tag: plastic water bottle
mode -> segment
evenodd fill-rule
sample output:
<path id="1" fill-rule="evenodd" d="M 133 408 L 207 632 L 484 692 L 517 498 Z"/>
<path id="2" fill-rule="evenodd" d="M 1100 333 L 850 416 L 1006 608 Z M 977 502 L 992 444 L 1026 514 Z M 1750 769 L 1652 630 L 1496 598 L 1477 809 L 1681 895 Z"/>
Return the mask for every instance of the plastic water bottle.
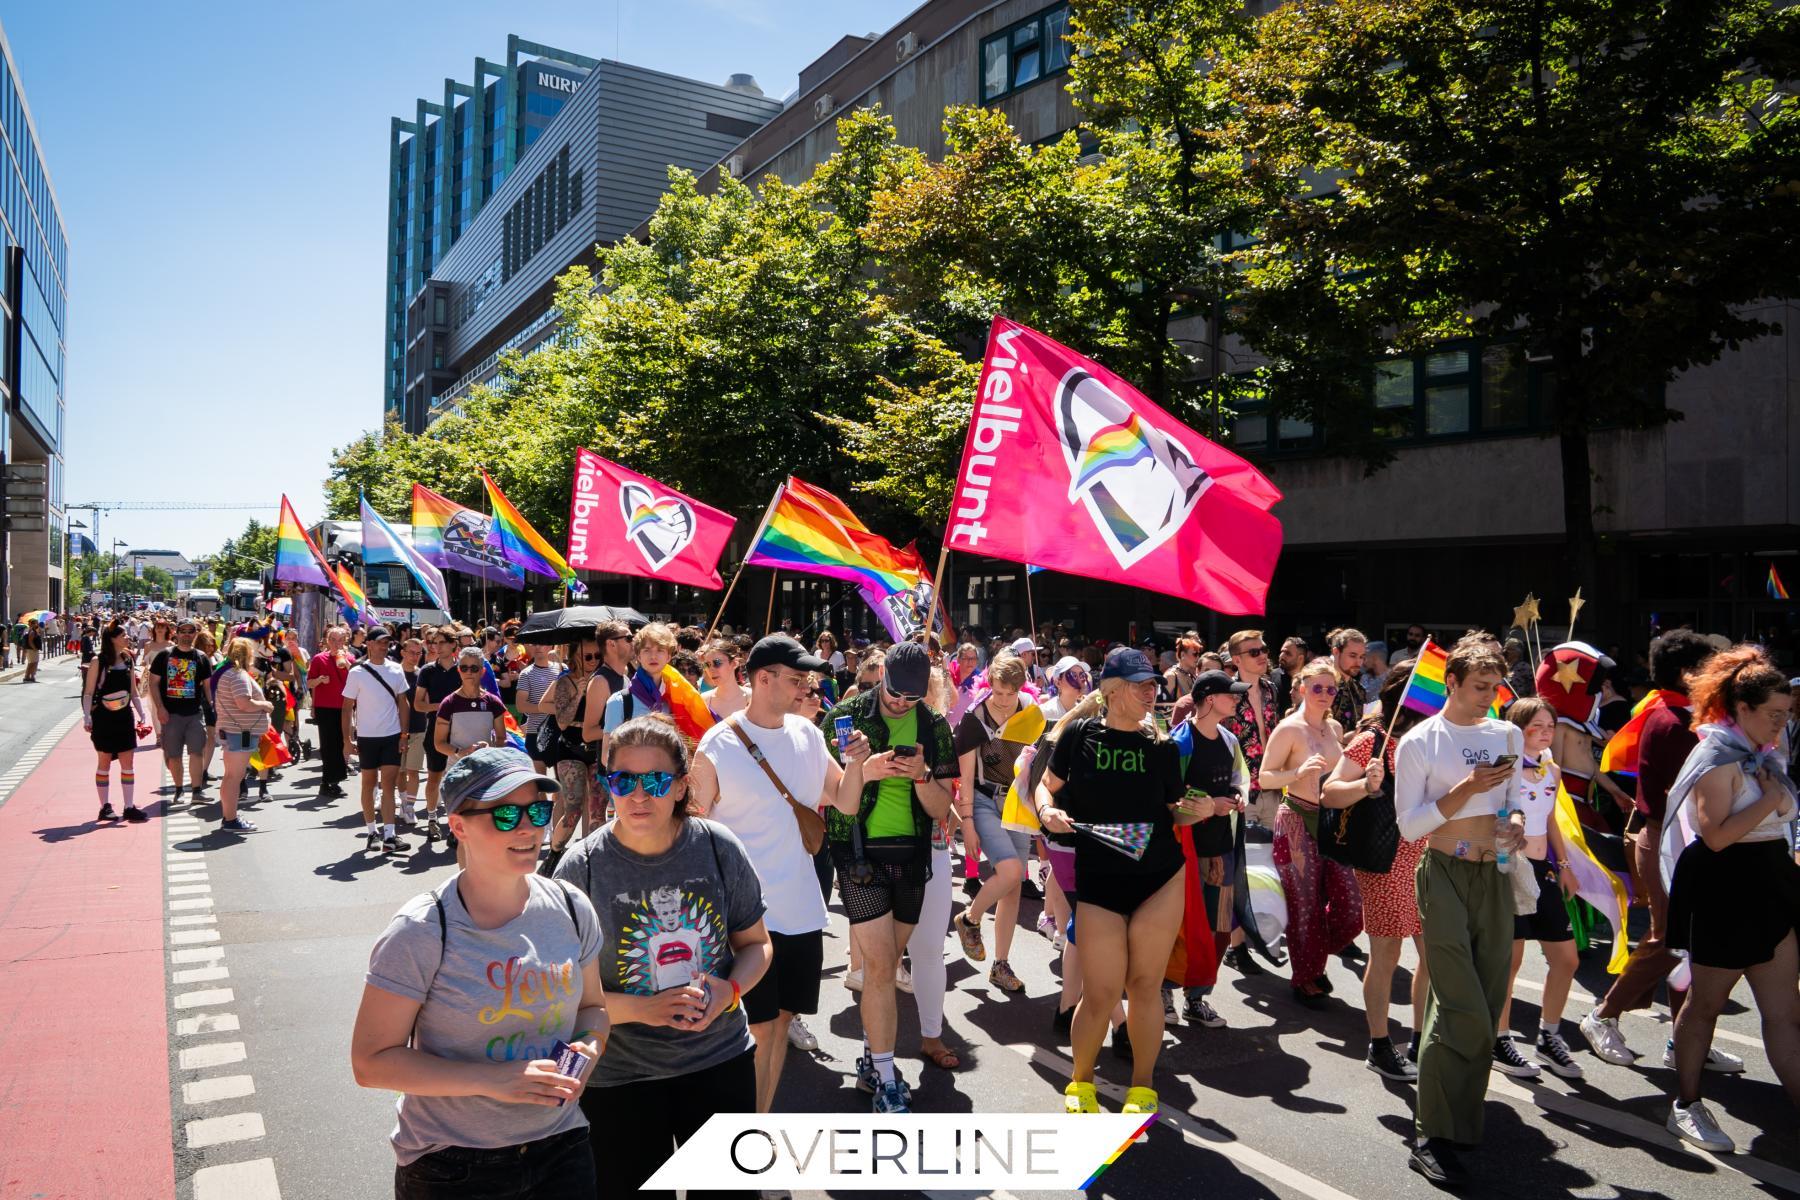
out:
<path id="1" fill-rule="evenodd" d="M 1495 860 L 1497 869 L 1504 873 L 1509 873 L 1511 867 L 1510 852 L 1497 846 Z M 1497 815 L 1497 819 L 1502 822 L 1506 821 L 1509 816 L 1509 810 L 1503 805 Z"/>

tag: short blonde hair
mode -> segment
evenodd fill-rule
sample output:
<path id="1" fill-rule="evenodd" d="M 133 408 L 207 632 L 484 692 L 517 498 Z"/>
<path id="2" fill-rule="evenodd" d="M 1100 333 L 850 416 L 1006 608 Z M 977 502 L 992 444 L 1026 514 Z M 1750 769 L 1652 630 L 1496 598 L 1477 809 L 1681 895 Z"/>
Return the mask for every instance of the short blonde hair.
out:
<path id="1" fill-rule="evenodd" d="M 634 649 L 640 651 L 649 644 L 666 649 L 672 653 L 679 648 L 679 642 L 674 629 L 664 622 L 651 622 L 641 627 L 636 633 L 633 643 Z"/>
<path id="2" fill-rule="evenodd" d="M 254 645 L 250 639 L 241 636 L 231 639 L 226 652 L 227 659 L 232 665 L 243 669 L 247 671 L 251 669 L 254 656 Z"/>
<path id="3" fill-rule="evenodd" d="M 1022 687 L 1026 680 L 1026 670 L 1022 661 L 1018 656 L 1006 651 L 995 657 L 989 665 L 987 672 L 990 685 L 1010 687 L 1016 689 Z"/>

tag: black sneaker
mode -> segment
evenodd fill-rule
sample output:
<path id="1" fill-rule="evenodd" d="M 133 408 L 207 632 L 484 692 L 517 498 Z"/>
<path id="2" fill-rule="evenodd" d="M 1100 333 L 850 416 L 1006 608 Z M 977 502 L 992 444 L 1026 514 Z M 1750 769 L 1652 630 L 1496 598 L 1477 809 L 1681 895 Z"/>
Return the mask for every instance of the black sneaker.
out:
<path id="1" fill-rule="evenodd" d="M 133 805 L 129 805 L 124 808 L 123 813 L 124 820 L 131 823 L 142 823 L 148 821 L 148 816 L 140 809 Z"/>
<path id="2" fill-rule="evenodd" d="M 267 800 L 269 796 L 268 786 L 267 782 L 260 782 L 258 790 L 258 801 Z"/>
<path id="3" fill-rule="evenodd" d="M 427 843 L 435 842 L 441 837 L 440 827 L 437 819 L 434 814 L 428 821 L 426 833 L 426 839 Z"/>
<path id="4" fill-rule="evenodd" d="M 382 849 L 385 854 L 394 854 L 411 850 L 411 844 L 397 836 L 384 838 L 382 842 Z"/>
<path id="5" fill-rule="evenodd" d="M 170 804 L 177 804 L 181 803 L 185 789 L 183 785 L 175 785 L 173 793 L 167 802 Z"/>
<path id="6" fill-rule="evenodd" d="M 253 832 L 258 828 L 246 818 L 239 817 L 222 821 L 221 826 L 223 830 L 235 832 Z"/>
<path id="7" fill-rule="evenodd" d="M 1440 1139 L 1429 1139 L 1424 1146 L 1415 1146 L 1409 1158 L 1409 1167 L 1437 1186 L 1453 1189 L 1462 1187 L 1469 1182 L 1469 1173 L 1447 1141 Z"/>
<path id="8" fill-rule="evenodd" d="M 1493 1068 L 1511 1077 L 1523 1079 L 1537 1079 L 1541 1074 L 1540 1068 L 1527 1061 L 1519 1052 L 1511 1034 L 1502 1034 L 1495 1042 L 1493 1052 Z"/>
<path id="9" fill-rule="evenodd" d="M 1558 1034 L 1540 1029 L 1535 1056 L 1540 1061 L 1552 1072 L 1562 1078 L 1576 1080 L 1583 1079 L 1583 1069 L 1573 1058 L 1566 1043 Z"/>
<path id="10" fill-rule="evenodd" d="M 1316 1011 L 1323 1011 L 1330 1007 L 1329 999 L 1325 994 L 1318 992 L 1307 992 L 1299 988 L 1290 988 L 1291 995 L 1295 1003 L 1303 1007 Z"/>
<path id="11" fill-rule="evenodd" d="M 1417 1081 L 1417 1071 L 1414 1065 L 1394 1050 L 1391 1040 L 1372 1041 L 1364 1062 L 1368 1069 L 1389 1080 L 1412 1083 Z"/>
<path id="12" fill-rule="evenodd" d="M 1111 1039 L 1111 1048 L 1114 1055 L 1122 1060 L 1131 1061 L 1133 1054 L 1127 1025 L 1122 1024 L 1114 1029 Z"/>
<path id="13" fill-rule="evenodd" d="M 103 803 L 97 814 L 96 821 L 115 821 L 119 819 L 118 815 L 115 811 L 110 803 Z"/>
<path id="14" fill-rule="evenodd" d="M 1060 1009 L 1054 1013 L 1052 1024 L 1053 1033 L 1063 1038 L 1067 1038 L 1071 1034 L 1072 1021 L 1075 1009 L 1071 1007 L 1066 1009 Z"/>
<path id="15" fill-rule="evenodd" d="M 1407 1061 L 1416 1068 L 1419 1060 L 1420 1046 L 1420 1035 L 1416 1033 L 1408 1045 L 1405 1055 Z"/>
<path id="16" fill-rule="evenodd" d="M 1205 997 L 1197 996 L 1188 996 L 1185 1001 L 1183 1015 L 1185 1022 L 1191 1026 L 1196 1025 L 1208 1028 L 1224 1028 L 1227 1024 L 1226 1020 L 1213 1008 Z"/>
<path id="17" fill-rule="evenodd" d="M 366 834 L 366 851 L 370 853 L 375 853 L 381 850 L 383 841 L 381 834 L 377 831 L 368 831 Z"/>

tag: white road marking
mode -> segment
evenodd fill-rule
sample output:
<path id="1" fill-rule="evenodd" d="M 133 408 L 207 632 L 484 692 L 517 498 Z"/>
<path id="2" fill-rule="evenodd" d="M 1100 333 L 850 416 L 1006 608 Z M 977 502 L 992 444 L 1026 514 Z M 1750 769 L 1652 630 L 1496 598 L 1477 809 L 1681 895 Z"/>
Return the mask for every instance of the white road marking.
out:
<path id="1" fill-rule="evenodd" d="M 224 1014 L 203 1014 L 194 1017 L 179 1019 L 176 1024 L 176 1034 L 182 1036 L 195 1036 L 203 1034 L 239 1031 L 239 1018 L 234 1014 Z"/>
<path id="2" fill-rule="evenodd" d="M 229 977 L 229 970 L 221 965 L 174 971 L 170 982 L 178 985 L 220 981 Z"/>
<path id="3" fill-rule="evenodd" d="M 244 1061 L 248 1054 L 243 1042 L 221 1042 L 204 1044 L 183 1049 L 179 1053 L 177 1061 L 181 1070 L 199 1070 L 222 1066 Z"/>
<path id="4" fill-rule="evenodd" d="M 205 894 L 210 893 L 211 889 L 210 884 L 179 884 L 167 888 L 168 894 L 174 896 Z"/>
<path id="5" fill-rule="evenodd" d="M 189 915 L 169 918 L 168 923 L 171 927 L 213 924 L 218 920 L 215 915 L 208 914 L 204 915 Z"/>
<path id="6" fill-rule="evenodd" d="M 193 1175 L 193 1200 L 279 1200 L 280 1194 L 272 1158 L 264 1158 L 243 1162 L 206 1167 Z"/>
<path id="7" fill-rule="evenodd" d="M 202 896 L 183 899 L 173 899 L 169 901 L 169 910 L 176 911 L 212 908 L 213 900 L 209 897 Z"/>
<path id="8" fill-rule="evenodd" d="M 172 945 L 188 945 L 207 942 L 215 942 L 220 940 L 220 936 L 216 930 L 202 929 L 198 930 L 180 930 L 171 932 L 168 939 Z"/>
<path id="9" fill-rule="evenodd" d="M 207 946 L 171 951 L 171 963 L 188 963 L 214 961 L 222 957 L 224 952 L 223 947 L 213 946 Z"/>
<path id="10" fill-rule="evenodd" d="M 193 1105 L 235 1099 L 254 1094 L 255 1089 L 252 1077 L 248 1075 L 215 1077 L 182 1084 L 183 1103 Z"/>
<path id="11" fill-rule="evenodd" d="M 240 1113 L 186 1122 L 185 1126 L 188 1147 L 199 1148 L 227 1142 L 261 1139 L 266 1133 L 260 1113 Z"/>
<path id="12" fill-rule="evenodd" d="M 235 995 L 231 988 L 209 989 L 183 993 L 175 996 L 173 1002 L 177 1008 L 193 1008 L 234 1003 Z"/>

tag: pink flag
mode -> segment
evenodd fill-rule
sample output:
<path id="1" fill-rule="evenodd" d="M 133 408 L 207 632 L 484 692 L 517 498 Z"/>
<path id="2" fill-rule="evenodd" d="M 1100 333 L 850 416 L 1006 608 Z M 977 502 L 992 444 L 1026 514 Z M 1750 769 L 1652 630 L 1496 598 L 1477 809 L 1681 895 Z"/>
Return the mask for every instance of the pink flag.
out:
<path id="1" fill-rule="evenodd" d="M 605 571 L 656 578 L 673 583 L 713 589 L 723 586 L 717 566 L 736 519 L 582 448 L 577 447 L 569 527 L 568 563 L 573 569 Z"/>
<path id="2" fill-rule="evenodd" d="M 993 323 L 946 534 L 953 549 L 1119 582 L 1183 597 L 1226 614 L 1261 613 L 1282 542 L 1281 522 L 1267 511 L 1282 498 L 1278 489 L 1249 463 L 1190 430 L 1111 372 L 1036 331 L 998 315 Z"/>

